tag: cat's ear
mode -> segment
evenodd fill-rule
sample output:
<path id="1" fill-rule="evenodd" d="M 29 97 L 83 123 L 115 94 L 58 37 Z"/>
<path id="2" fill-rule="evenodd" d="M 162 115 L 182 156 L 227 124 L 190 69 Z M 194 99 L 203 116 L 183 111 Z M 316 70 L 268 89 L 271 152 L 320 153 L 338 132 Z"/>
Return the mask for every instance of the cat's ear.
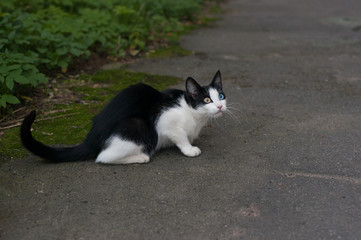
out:
<path id="1" fill-rule="evenodd" d="M 192 77 L 188 77 L 186 81 L 186 92 L 194 99 L 196 99 L 200 92 L 201 87 Z"/>
<path id="2" fill-rule="evenodd" d="M 213 79 L 210 85 L 212 87 L 218 90 L 222 90 L 222 80 L 220 71 L 218 70 Z"/>

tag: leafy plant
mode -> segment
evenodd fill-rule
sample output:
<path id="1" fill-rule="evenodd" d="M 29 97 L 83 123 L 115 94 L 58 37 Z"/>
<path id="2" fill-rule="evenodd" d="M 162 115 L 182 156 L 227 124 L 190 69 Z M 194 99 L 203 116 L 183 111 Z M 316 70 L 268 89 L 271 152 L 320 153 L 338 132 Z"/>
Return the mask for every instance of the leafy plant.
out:
<path id="1" fill-rule="evenodd" d="M 105 53 L 115 56 L 124 56 L 129 49 L 136 53 L 145 50 L 151 41 L 177 36 L 177 32 L 183 31 L 182 21 L 195 20 L 202 0 L 106 0 L 30 0 L 26 1 L 20 0 L 0 1 L 0 108 L 4 108 L 9 104 L 19 103 L 19 96 L 15 96 L 17 86 L 30 86 L 35 87 L 39 84 L 47 81 L 46 73 L 52 70 L 62 70 L 64 73 L 75 58 L 87 58 L 91 55 L 91 51 Z"/>
<path id="2" fill-rule="evenodd" d="M 29 84 L 34 87 L 42 82 L 46 82 L 47 80 L 44 74 L 40 73 L 36 67 L 32 63 L 36 58 L 36 56 L 26 56 L 21 53 L 16 53 L 5 50 L 5 52 L 0 54 L 0 85 L 1 83 L 0 92 L 0 106 L 5 108 L 7 104 L 16 104 L 20 102 L 18 98 L 11 94 L 13 93 L 15 84 Z"/>

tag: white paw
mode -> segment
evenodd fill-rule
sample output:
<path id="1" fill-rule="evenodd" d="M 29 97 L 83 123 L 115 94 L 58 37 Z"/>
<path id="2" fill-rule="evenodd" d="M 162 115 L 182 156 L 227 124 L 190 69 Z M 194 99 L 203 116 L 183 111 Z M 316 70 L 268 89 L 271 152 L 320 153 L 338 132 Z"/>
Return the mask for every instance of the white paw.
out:
<path id="1" fill-rule="evenodd" d="M 139 164 L 144 163 L 148 163 L 150 161 L 150 157 L 148 155 L 144 154 L 139 154 L 141 155 L 137 155 L 126 158 L 122 161 L 124 161 L 124 164 L 134 164 L 138 163 Z"/>
<path id="2" fill-rule="evenodd" d="M 201 154 L 201 150 L 197 147 L 192 147 L 194 146 L 187 148 L 186 149 L 182 149 L 182 153 L 187 156 L 190 157 L 195 157 L 200 155 Z"/>
<path id="3" fill-rule="evenodd" d="M 140 155 L 127 156 L 129 157 L 121 158 L 108 158 L 108 159 L 101 156 L 96 159 L 97 164 L 98 163 L 109 164 L 134 164 L 139 163 L 139 164 L 143 163 L 147 163 L 150 161 L 150 157 L 148 155 L 144 154 L 138 154 Z"/>
<path id="4" fill-rule="evenodd" d="M 140 155 L 139 156 L 139 163 L 148 163 L 150 161 L 150 157 L 148 155 L 144 154 Z"/>

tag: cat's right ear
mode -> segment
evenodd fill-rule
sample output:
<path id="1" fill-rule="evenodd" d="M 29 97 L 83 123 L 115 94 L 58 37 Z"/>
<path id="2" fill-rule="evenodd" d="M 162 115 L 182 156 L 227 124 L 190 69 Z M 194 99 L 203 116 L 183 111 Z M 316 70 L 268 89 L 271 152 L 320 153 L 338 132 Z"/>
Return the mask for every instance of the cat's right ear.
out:
<path id="1" fill-rule="evenodd" d="M 193 78 L 189 77 L 188 77 L 186 81 L 186 92 L 194 99 L 196 99 L 200 92 L 201 87 Z"/>
<path id="2" fill-rule="evenodd" d="M 209 85 L 212 87 L 216 88 L 218 90 L 222 90 L 222 79 L 220 71 L 218 70 L 213 79 L 211 84 Z"/>

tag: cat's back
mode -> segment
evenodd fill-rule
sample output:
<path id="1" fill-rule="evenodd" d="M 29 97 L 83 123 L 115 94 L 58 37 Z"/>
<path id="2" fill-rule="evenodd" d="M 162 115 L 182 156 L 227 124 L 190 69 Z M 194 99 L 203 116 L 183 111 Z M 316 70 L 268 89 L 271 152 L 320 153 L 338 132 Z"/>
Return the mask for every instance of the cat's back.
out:
<path id="1" fill-rule="evenodd" d="M 138 84 L 127 87 L 116 95 L 100 113 L 93 118 L 93 126 L 90 135 L 103 136 L 106 140 L 117 128 L 128 125 L 130 120 L 146 122 L 153 121 L 154 117 L 159 111 L 159 104 L 162 99 L 162 93 L 151 87 L 145 84 Z"/>
<path id="2" fill-rule="evenodd" d="M 151 110 L 154 106 L 158 105 L 162 98 L 162 94 L 158 91 L 150 86 L 143 84 L 135 84 L 137 85 L 132 85 L 126 88 L 116 95 L 108 104 L 101 113 L 96 116 L 98 118 L 106 118 L 110 119 L 110 116 L 114 116 L 116 118 L 122 118 L 130 116 L 134 114 L 138 114 L 145 111 Z"/>
<path id="3" fill-rule="evenodd" d="M 139 83 L 139 84 L 132 85 L 126 88 L 119 93 L 109 104 L 110 105 L 114 104 L 115 105 L 119 107 L 124 107 L 128 106 L 130 108 L 136 109 L 140 107 L 148 107 L 152 105 L 156 104 L 161 100 L 162 96 L 162 95 L 159 91 L 148 85 Z"/>

